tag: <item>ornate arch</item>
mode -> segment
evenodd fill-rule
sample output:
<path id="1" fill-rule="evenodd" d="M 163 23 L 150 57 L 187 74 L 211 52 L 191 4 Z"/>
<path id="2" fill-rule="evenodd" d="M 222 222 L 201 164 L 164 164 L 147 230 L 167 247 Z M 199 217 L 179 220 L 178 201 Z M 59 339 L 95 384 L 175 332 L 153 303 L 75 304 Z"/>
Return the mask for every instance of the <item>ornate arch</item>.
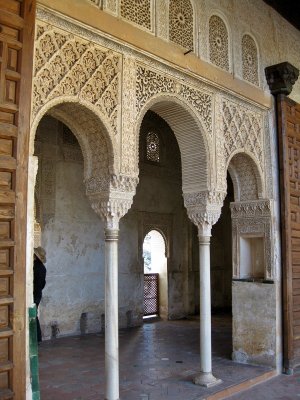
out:
<path id="1" fill-rule="evenodd" d="M 48 114 L 59 120 L 69 127 L 76 137 L 82 150 L 84 161 L 84 175 L 87 192 L 102 191 L 107 191 L 109 188 L 110 175 L 115 175 L 117 170 L 113 143 L 110 139 L 112 134 L 110 131 L 111 127 L 106 125 L 98 110 L 74 97 L 65 97 L 61 98 L 57 98 L 45 104 L 43 108 L 38 113 L 32 124 L 30 142 L 30 153 L 33 154 L 34 150 L 34 140 L 37 128 L 40 121 L 44 115 Z"/>
<path id="2" fill-rule="evenodd" d="M 233 183 L 234 191 L 234 198 L 235 202 L 254 200 L 260 199 L 264 197 L 264 188 L 262 176 L 262 172 L 260 168 L 259 164 L 252 155 L 246 152 L 242 151 L 237 151 L 233 153 L 228 161 L 227 168 Z"/>
<path id="3" fill-rule="evenodd" d="M 147 111 L 152 110 L 168 123 L 174 133 L 178 143 L 181 155 L 182 171 L 183 193 L 187 194 L 209 190 L 211 185 L 213 173 L 210 162 L 210 142 L 207 133 L 195 112 L 189 104 L 177 94 L 158 94 L 147 100 L 141 109 L 136 125 L 136 137 L 138 143 L 139 134 L 142 121 Z"/>

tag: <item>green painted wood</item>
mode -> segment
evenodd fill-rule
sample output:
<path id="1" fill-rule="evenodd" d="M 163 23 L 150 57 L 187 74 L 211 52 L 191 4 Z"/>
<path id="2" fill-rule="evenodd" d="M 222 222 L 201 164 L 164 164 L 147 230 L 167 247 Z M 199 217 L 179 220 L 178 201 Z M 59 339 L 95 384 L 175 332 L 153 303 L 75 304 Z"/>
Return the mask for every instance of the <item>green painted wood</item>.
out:
<path id="1" fill-rule="evenodd" d="M 37 331 L 37 326 L 36 322 L 37 310 L 35 305 L 29 309 L 29 346 L 30 366 L 31 376 L 32 396 L 32 400 L 40 400 L 39 372 L 38 354 Z"/>

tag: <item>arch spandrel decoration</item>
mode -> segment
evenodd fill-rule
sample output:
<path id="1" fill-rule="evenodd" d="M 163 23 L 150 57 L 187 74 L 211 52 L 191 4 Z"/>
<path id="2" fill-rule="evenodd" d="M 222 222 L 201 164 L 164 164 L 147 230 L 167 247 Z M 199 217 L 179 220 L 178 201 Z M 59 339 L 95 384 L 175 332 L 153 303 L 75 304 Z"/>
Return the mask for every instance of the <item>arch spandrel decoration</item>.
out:
<path id="1" fill-rule="evenodd" d="M 38 20 L 36 32 L 33 89 L 31 152 L 33 153 L 35 131 L 42 116 L 48 113 L 57 118 L 67 125 L 76 136 L 83 152 L 85 168 L 85 181 L 87 193 L 91 199 L 93 207 L 99 215 L 105 208 L 108 203 L 111 210 L 121 202 L 117 198 L 125 197 L 124 210 L 130 206 L 137 182 L 137 177 L 130 174 L 120 175 L 119 154 L 121 115 L 121 84 L 122 56 L 118 53 L 103 47 L 57 27 Z M 116 199 L 107 203 L 108 196 L 112 196 Z M 101 192 L 105 198 L 101 198 Z"/>
<path id="2" fill-rule="evenodd" d="M 258 63 L 258 53 L 257 46 L 253 38 L 249 34 L 245 34 L 242 38 L 242 73 L 243 79 L 259 87 Z"/>
<path id="3" fill-rule="evenodd" d="M 194 21 L 193 8 L 190 0 L 169 0 L 169 37 L 170 41 L 178 44 L 185 48 L 190 50 L 194 50 Z"/>
<path id="4" fill-rule="evenodd" d="M 218 113 L 217 119 L 218 121 L 218 127 L 216 132 L 217 136 L 218 156 L 217 165 L 218 163 L 217 177 L 218 185 L 223 188 L 226 187 L 226 175 L 229 162 L 233 155 L 239 152 L 249 154 L 254 161 L 261 176 L 262 182 L 261 196 L 265 196 L 265 180 L 264 176 L 265 172 L 264 161 L 264 116 L 262 112 L 257 110 L 253 107 L 238 103 L 230 99 L 224 97 L 220 97 L 216 108 Z"/>
<path id="5" fill-rule="evenodd" d="M 229 48 L 229 37 L 227 28 L 225 23 L 221 17 L 217 15 L 212 15 L 209 20 L 209 31 L 208 35 L 209 47 L 209 58 L 212 63 L 217 66 L 227 71 L 231 70 L 230 69 Z"/>
<path id="6" fill-rule="evenodd" d="M 65 97 L 73 97 L 88 103 L 97 108 L 107 124 L 111 126 L 114 133 L 112 140 L 116 142 L 120 124 L 121 82 L 121 55 L 54 26 L 38 21 L 36 31 L 34 69 L 33 88 L 32 121 L 44 105 L 53 99 Z"/>
<path id="7" fill-rule="evenodd" d="M 213 142 L 212 125 L 212 94 L 208 92 L 202 91 L 184 84 L 180 83 L 171 77 L 160 72 L 150 69 L 143 65 L 138 65 L 136 75 L 136 108 L 139 116 L 137 121 L 136 134 L 138 138 L 139 129 L 144 115 L 150 109 L 156 113 L 166 121 L 173 131 L 178 142 L 181 153 L 183 188 L 183 193 L 192 193 L 209 190 L 214 172 L 212 166 L 210 158 L 212 151 Z"/>

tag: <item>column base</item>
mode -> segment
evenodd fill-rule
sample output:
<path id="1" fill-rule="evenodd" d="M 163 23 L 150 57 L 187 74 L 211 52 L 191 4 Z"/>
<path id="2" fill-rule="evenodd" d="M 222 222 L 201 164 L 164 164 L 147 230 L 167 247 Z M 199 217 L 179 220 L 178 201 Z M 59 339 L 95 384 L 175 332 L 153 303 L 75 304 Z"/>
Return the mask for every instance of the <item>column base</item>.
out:
<path id="1" fill-rule="evenodd" d="M 194 384 L 202 386 L 209 388 L 211 387 L 219 384 L 222 383 L 222 380 L 217 378 L 213 376 L 213 374 L 209 372 L 207 373 L 201 372 L 200 375 L 196 376 L 193 381 L 194 381 Z"/>

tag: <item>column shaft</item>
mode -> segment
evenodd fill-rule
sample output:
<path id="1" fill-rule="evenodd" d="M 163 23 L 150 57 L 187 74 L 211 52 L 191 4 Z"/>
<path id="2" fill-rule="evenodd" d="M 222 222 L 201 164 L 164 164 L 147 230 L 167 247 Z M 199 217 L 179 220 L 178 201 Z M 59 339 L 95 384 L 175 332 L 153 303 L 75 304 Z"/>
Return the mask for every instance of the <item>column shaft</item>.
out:
<path id="1" fill-rule="evenodd" d="M 210 272 L 210 236 L 199 235 L 199 262 L 200 284 L 200 375 L 196 376 L 194 380 L 194 383 L 202 386 L 209 387 L 219 384 L 221 380 L 214 377 L 212 373 L 212 359 L 211 336 L 211 295 Z"/>
<path id="2" fill-rule="evenodd" d="M 211 352 L 211 296 L 210 273 L 210 237 L 201 237 L 199 239 L 200 283 L 200 362 L 201 372 L 208 373 L 212 371 Z"/>
<path id="3" fill-rule="evenodd" d="M 106 395 L 106 400 L 119 400 L 119 351 L 118 328 L 118 230 L 112 229 L 106 229 L 105 232 L 105 367 L 106 387 L 105 391 Z"/>

